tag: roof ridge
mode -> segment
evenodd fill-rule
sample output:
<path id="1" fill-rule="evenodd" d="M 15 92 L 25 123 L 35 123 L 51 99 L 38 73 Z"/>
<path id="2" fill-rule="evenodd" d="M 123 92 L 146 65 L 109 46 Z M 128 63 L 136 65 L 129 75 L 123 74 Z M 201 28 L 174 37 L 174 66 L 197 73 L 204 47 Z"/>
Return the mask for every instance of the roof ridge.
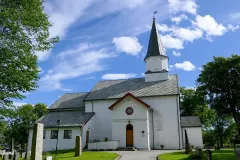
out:
<path id="1" fill-rule="evenodd" d="M 124 80 L 137 79 L 143 79 L 145 77 L 140 77 L 142 78 L 133 78 L 123 79 L 119 79 L 109 80 L 111 79 L 107 80 L 108 79 L 104 80 L 100 80 L 99 82 L 108 81 L 113 81 Z"/>
<path id="2" fill-rule="evenodd" d="M 64 93 L 64 95 L 67 94 L 75 94 L 86 93 L 90 93 L 88 92 L 77 92 L 73 93 Z"/>

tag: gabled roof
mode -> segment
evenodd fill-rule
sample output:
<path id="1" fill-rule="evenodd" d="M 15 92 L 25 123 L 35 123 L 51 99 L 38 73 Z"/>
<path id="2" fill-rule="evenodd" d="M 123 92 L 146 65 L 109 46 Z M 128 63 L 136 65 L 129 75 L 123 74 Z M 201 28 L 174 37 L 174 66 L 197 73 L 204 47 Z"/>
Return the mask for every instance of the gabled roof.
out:
<path id="1" fill-rule="evenodd" d="M 84 113 L 86 112 L 78 110 L 72 111 L 67 111 L 61 110 L 63 111 L 51 111 L 36 121 L 35 123 L 40 123 L 44 124 L 44 127 L 49 128 L 53 128 L 58 126 L 57 121 L 57 120 L 61 120 L 60 127 L 78 127 L 83 126 L 93 117 L 95 113 L 91 112 Z"/>
<path id="2" fill-rule="evenodd" d="M 197 116 L 184 116 L 182 117 L 181 118 L 181 127 L 201 127 L 201 122 L 199 117 Z"/>
<path id="3" fill-rule="evenodd" d="M 86 96 L 89 93 L 87 92 L 83 92 L 79 93 L 69 93 L 65 94 L 62 96 L 49 107 L 50 111 L 52 109 L 71 109 L 84 108 L 85 106 L 83 100 Z"/>
<path id="4" fill-rule="evenodd" d="M 169 75 L 169 79 L 168 80 L 164 80 L 149 82 L 145 82 L 145 78 L 121 79 L 123 80 L 109 80 L 99 81 L 85 98 L 84 101 L 93 100 L 94 100 L 117 99 L 122 97 L 129 92 L 130 93 L 137 97 L 161 96 L 170 95 L 175 95 L 179 94 L 178 81 L 177 75 Z"/>
<path id="5" fill-rule="evenodd" d="M 156 25 L 155 20 L 155 18 L 153 18 L 153 20 L 151 32 L 148 46 L 148 49 L 145 59 L 149 58 L 147 57 L 156 56 L 166 56 L 167 58 L 165 50 L 160 37 L 159 32 Z"/>
<path id="6" fill-rule="evenodd" d="M 127 97 L 130 96 L 131 97 L 140 103 L 148 109 L 151 107 L 140 99 L 136 97 L 132 94 L 131 93 L 127 93 L 127 94 L 122 97 L 123 98 L 118 99 L 115 103 L 111 105 L 108 109 L 113 110 L 114 107 Z"/>

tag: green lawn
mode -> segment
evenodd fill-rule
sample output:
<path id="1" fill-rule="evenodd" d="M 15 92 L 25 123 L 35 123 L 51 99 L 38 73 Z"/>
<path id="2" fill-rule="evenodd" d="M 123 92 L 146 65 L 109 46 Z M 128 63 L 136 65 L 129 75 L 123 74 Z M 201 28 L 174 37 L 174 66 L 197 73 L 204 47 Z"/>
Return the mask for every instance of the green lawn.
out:
<path id="1" fill-rule="evenodd" d="M 212 156 L 213 160 L 235 160 L 234 151 L 233 149 L 223 149 L 219 151 L 212 151 Z M 185 154 L 182 152 L 175 152 L 173 153 L 168 153 L 160 155 L 159 154 L 159 159 L 162 160 L 191 160 L 191 155 L 189 154 Z M 202 158 L 203 160 L 205 159 L 203 158 Z"/>
<path id="2" fill-rule="evenodd" d="M 172 153 L 168 153 L 160 155 L 157 157 L 161 160 L 191 160 L 190 155 L 188 154 L 183 154 L 183 152 L 176 152 Z"/>
<path id="3" fill-rule="evenodd" d="M 56 160 L 113 160 L 118 157 L 118 154 L 114 153 L 102 152 L 83 152 L 82 156 L 80 157 L 74 157 L 74 152 L 72 151 L 61 151 L 57 152 L 59 153 L 57 157 L 59 158 Z M 53 152 L 48 154 L 51 155 L 52 155 L 54 160 L 55 153 Z M 43 160 L 45 159 L 45 155 L 43 155 Z M 0 159 L 1 160 L 1 156 Z"/>
<path id="4" fill-rule="evenodd" d="M 92 152 L 88 151 L 84 152 L 83 153 L 81 157 L 74 157 L 74 151 L 59 151 L 58 154 L 58 160 L 74 160 L 72 159 L 77 160 L 113 160 L 118 157 L 118 154 L 114 153 L 102 152 Z M 54 152 L 53 152 L 49 154 L 53 156 L 54 158 L 55 154 Z M 44 155 L 43 157 L 45 157 Z"/>

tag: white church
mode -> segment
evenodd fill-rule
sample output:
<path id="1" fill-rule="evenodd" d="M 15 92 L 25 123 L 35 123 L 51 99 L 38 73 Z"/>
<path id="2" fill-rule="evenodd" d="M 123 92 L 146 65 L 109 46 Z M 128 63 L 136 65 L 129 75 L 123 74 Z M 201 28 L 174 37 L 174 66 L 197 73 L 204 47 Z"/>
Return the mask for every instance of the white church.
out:
<path id="1" fill-rule="evenodd" d="M 80 135 L 82 138 L 82 146 L 87 148 L 91 143 L 112 142 L 116 142 L 117 148 L 133 147 L 137 149 L 145 149 L 147 150 L 164 148 L 165 149 L 180 149 L 184 148 L 185 140 L 185 131 L 186 129 L 190 144 L 196 146 L 203 146 L 201 124 L 199 117 L 180 117 L 180 93 L 178 81 L 178 76 L 169 74 L 168 69 L 168 65 L 169 59 L 166 53 L 159 34 L 154 17 L 152 26 L 148 49 L 145 59 L 146 67 L 145 77 L 139 78 L 100 81 L 94 86 L 90 92 L 70 93 L 65 94 L 49 107 L 49 113 L 42 117 L 36 122 L 44 124 L 43 147 L 43 151 L 48 151 L 55 150 L 58 139 L 58 149 L 62 150 L 75 148 L 75 138 Z M 30 128 L 28 143 L 28 150 L 31 150 L 32 130 Z"/>

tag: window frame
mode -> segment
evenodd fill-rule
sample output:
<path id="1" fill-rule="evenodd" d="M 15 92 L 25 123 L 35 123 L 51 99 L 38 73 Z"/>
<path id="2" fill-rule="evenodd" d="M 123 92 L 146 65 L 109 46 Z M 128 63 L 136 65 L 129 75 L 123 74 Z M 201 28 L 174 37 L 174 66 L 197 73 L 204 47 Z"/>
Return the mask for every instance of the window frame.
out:
<path id="1" fill-rule="evenodd" d="M 58 139 L 58 133 L 59 135 L 58 130 L 52 130 L 51 130 L 50 140 L 51 139 Z M 56 133 L 56 137 L 53 137 L 53 132 L 56 131 L 57 135 Z"/>
<path id="2" fill-rule="evenodd" d="M 43 130 L 43 139 L 46 139 L 46 130 Z"/>
<path id="3" fill-rule="evenodd" d="M 63 139 L 72 139 L 72 130 L 64 130 Z M 70 136 L 69 135 L 70 132 Z M 68 135 L 69 137 L 67 137 Z"/>

